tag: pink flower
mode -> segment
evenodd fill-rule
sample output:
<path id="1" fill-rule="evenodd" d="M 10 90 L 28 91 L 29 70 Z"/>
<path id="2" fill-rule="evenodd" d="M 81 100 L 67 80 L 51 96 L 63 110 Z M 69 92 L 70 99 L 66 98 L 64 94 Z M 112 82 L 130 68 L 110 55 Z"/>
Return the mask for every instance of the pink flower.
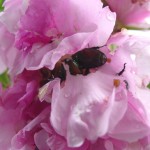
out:
<path id="1" fill-rule="evenodd" d="M 45 102 L 41 103 L 37 98 L 39 79 L 38 72 L 29 72 L 25 71 L 20 75 L 16 77 L 14 82 L 12 86 L 5 90 L 5 91 L 1 89 L 0 102 L 0 133 L 1 131 L 0 138 L 0 148 L 6 150 L 12 148 L 13 150 L 12 142 L 13 144 L 12 138 L 13 140 L 15 135 L 16 137 L 17 132 L 18 132 L 24 128 L 28 122 L 34 118 L 47 106 Z M 31 135 L 28 140 L 27 147 L 30 147 L 30 140 L 34 138 Z M 34 144 L 34 143 L 35 142 L 31 143 Z"/>
<path id="2" fill-rule="evenodd" d="M 149 129 L 150 122 L 149 117 L 149 107 L 148 102 L 150 94 L 147 86 L 149 82 L 149 62 L 148 64 L 149 56 L 148 49 L 149 39 L 144 35 L 130 35 L 130 33 L 123 31 L 124 32 L 112 36 L 108 42 L 109 52 L 106 47 L 100 49 L 108 56 L 106 57 L 111 58 L 111 62 L 100 67 L 94 72 L 92 72 L 86 76 L 80 75 L 72 76 L 67 69 L 67 77 L 64 85 L 59 86 L 59 80 L 54 80 L 53 82 L 49 82 L 46 86 L 46 90 L 49 94 L 46 95 L 46 100 L 48 100 L 48 95 L 50 94 L 50 101 L 52 104 L 52 110 L 50 120 L 56 132 L 67 139 L 68 146 L 73 147 L 78 147 L 82 145 L 86 139 L 93 142 L 100 138 L 107 136 L 126 142 L 132 143 L 148 135 L 150 130 Z M 115 80 L 119 81 L 120 85 L 116 86 Z M 116 49 L 110 48 L 115 44 Z M 145 68 L 141 65 L 145 63 Z M 136 45 L 139 41 L 140 45 Z M 133 60 L 133 56 L 137 58 Z M 143 53 L 144 49 L 146 53 Z"/>
<path id="3" fill-rule="evenodd" d="M 138 32 L 123 30 L 119 33 L 113 35 L 109 38 L 115 23 L 115 14 L 110 11 L 108 7 L 103 8 L 102 3 L 98 0 L 74 0 L 70 1 L 66 0 L 43 0 L 42 2 L 39 0 L 6 0 L 4 4 L 6 9 L 0 14 L 0 37 L 1 41 L 0 48 L 0 65 L 4 65 L 0 70 L 0 74 L 8 67 L 11 74 L 12 85 L 4 91 L 0 85 L 0 99 L 0 146 L 2 149 L 23 150 L 31 150 L 35 149 L 44 150 L 106 150 L 112 150 L 149 149 L 150 121 L 150 104 L 149 106 L 150 92 L 148 87 L 150 84 L 150 54 L 149 50 L 150 36 L 143 32 Z M 106 55 L 107 62 L 103 65 L 96 68 L 90 68 L 88 75 L 80 74 L 72 75 L 68 63 L 62 62 L 66 71 L 66 78 L 63 82 L 58 78 L 50 78 L 48 83 L 43 86 L 40 85 L 44 78 L 38 69 L 45 67 L 52 70 L 56 64 L 63 56 L 71 55 L 88 47 L 92 51 L 91 47 L 106 45 L 98 49 Z M 141 23 L 149 14 L 149 9 L 144 10 L 149 1 L 135 1 L 123 2 L 124 6 L 133 6 L 126 14 L 133 14 L 129 17 L 120 13 L 120 20 L 123 19 L 125 24 Z M 117 13 L 123 10 L 117 10 L 116 4 L 113 8 Z M 144 16 L 137 18 L 137 14 L 144 14 Z M 80 70 L 80 65 L 76 65 Z M 111 1 L 108 1 L 111 7 Z"/>
<path id="4" fill-rule="evenodd" d="M 149 65 L 148 61 L 150 56 L 149 53 L 149 41 L 150 43 L 148 36 L 146 32 L 135 31 L 135 32 L 125 30 L 121 33 L 117 34 L 112 37 L 108 43 L 111 44 L 115 44 L 116 46 L 116 52 L 114 52 L 114 58 L 116 54 L 117 55 L 122 57 L 120 58 L 125 60 L 123 61 L 127 61 L 127 58 L 131 60 L 132 64 L 127 63 L 128 67 L 127 66 L 125 73 L 124 71 L 124 76 L 126 76 L 126 80 L 128 83 L 128 108 L 124 116 L 117 126 L 116 126 L 114 130 L 111 131 L 110 135 L 111 137 L 127 141 L 128 142 L 132 142 L 137 141 L 145 136 L 149 135 L 150 132 L 149 127 L 150 123 L 149 112 L 149 100 L 150 92 L 147 86 L 150 82 Z M 121 55 L 120 51 L 124 51 L 124 55 Z M 128 70 L 129 72 L 126 71 Z M 132 118 L 131 116 L 132 113 Z"/>
<path id="5" fill-rule="evenodd" d="M 150 1 L 148 0 L 124 0 L 120 1 L 116 0 L 106 0 L 111 9 L 112 10 L 117 13 L 117 16 L 118 18 L 121 22 L 122 23 L 126 25 L 132 26 L 145 27 L 149 27 L 149 25 L 145 23 L 147 23 L 146 19 L 149 18 L 150 14 Z"/>
<path id="6" fill-rule="evenodd" d="M 86 0 L 82 1 L 76 0 L 72 1 L 62 0 L 64 1 L 55 0 L 57 1 L 47 0 L 39 1 L 35 0 L 23 1 L 20 0 L 10 1 L 5 0 L 5 8 L 3 12 L 0 17 L 2 32 L 6 32 L 12 38 L 6 38 L 11 43 L 9 47 L 5 47 L 5 39 L 3 35 L 4 43 L 1 43 L 0 46 L 4 48 L 2 53 L 0 50 L 1 57 L 4 58 L 4 62 L 1 62 L 7 65 L 12 73 L 13 74 L 20 73 L 25 68 L 30 70 L 34 70 L 46 66 L 50 69 L 52 69 L 57 61 L 66 54 L 71 54 L 76 52 L 88 45 L 91 46 L 97 46 L 104 45 L 109 37 L 113 29 L 115 22 L 115 14 L 110 11 L 108 7 L 102 8 L 102 4 L 99 0 L 89 1 Z M 6 60 L 5 59 L 8 55 L 12 55 L 13 57 Z M 14 6 L 17 5 L 17 7 Z"/>

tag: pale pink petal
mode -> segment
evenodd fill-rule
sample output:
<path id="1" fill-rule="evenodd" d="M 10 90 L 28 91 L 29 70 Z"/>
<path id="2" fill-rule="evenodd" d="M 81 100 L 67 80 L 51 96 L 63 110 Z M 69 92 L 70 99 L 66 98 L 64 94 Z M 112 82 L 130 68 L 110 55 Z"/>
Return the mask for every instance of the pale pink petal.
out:
<path id="1" fill-rule="evenodd" d="M 51 121 L 54 128 L 60 134 L 66 137 L 69 146 L 77 147 L 83 144 L 85 138 L 86 138 L 92 141 L 96 140 L 98 137 L 102 136 L 108 132 L 109 128 L 113 128 L 119 120 L 120 120 L 126 109 L 126 101 L 125 94 L 121 93 L 120 92 L 122 99 L 115 99 L 115 89 L 112 93 L 113 82 L 113 78 L 110 76 L 99 71 L 95 72 L 97 73 L 92 73 L 87 76 L 68 76 L 67 80 L 64 87 L 59 92 L 58 96 L 53 97 L 52 104 L 52 108 Z M 117 116 L 114 124 L 113 116 Z M 114 110 L 120 110 L 120 114 L 118 116 L 118 111 Z M 106 83 L 101 82 L 106 79 Z M 113 126 L 109 126 L 110 123 Z M 74 85 L 72 88 L 72 84 Z"/>
<path id="2" fill-rule="evenodd" d="M 34 145 L 34 142 L 33 135 L 36 129 L 38 129 L 39 124 L 40 126 L 41 121 L 42 121 L 46 118 L 49 113 L 50 108 L 49 107 L 45 109 L 36 117 L 23 128 L 14 136 L 13 137 L 11 141 L 11 144 L 12 148 L 17 149 L 21 149 L 25 146 L 28 145 L 32 145 L 30 146 Z"/>

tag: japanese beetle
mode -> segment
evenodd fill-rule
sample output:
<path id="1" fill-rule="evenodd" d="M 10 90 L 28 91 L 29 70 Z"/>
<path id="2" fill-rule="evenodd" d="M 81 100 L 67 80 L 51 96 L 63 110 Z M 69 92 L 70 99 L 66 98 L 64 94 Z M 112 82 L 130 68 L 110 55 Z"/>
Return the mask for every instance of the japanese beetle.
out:
<path id="1" fill-rule="evenodd" d="M 86 48 L 76 53 L 71 56 L 71 59 L 69 59 L 65 61 L 69 66 L 70 73 L 73 75 L 80 74 L 87 75 L 89 73 L 89 69 L 99 67 L 105 64 L 107 61 L 108 60 L 105 54 L 99 50 L 99 47 L 93 47 L 91 48 Z"/>
<path id="2" fill-rule="evenodd" d="M 63 62 L 65 62 L 69 67 L 69 71 L 71 75 L 75 75 L 80 74 L 86 75 L 90 73 L 89 69 L 99 67 L 105 64 L 108 60 L 105 54 L 99 50 L 99 47 L 93 47 L 91 48 L 85 48 L 82 50 L 76 53 L 71 56 L 67 56 L 67 58 L 65 57 L 59 60 L 56 64 L 53 70 L 50 70 L 46 68 L 42 68 L 41 71 L 42 77 L 41 85 L 43 85 L 57 77 L 61 79 L 61 81 L 67 80 L 66 79 L 66 71 L 64 67 Z"/>
<path id="3" fill-rule="evenodd" d="M 86 48 L 72 55 L 72 58 L 75 63 L 76 61 L 77 66 L 78 64 L 79 69 L 87 69 L 99 67 L 103 65 L 107 62 L 107 58 L 105 54 L 97 49 L 99 49 L 99 47 L 93 47 L 91 48 Z"/>

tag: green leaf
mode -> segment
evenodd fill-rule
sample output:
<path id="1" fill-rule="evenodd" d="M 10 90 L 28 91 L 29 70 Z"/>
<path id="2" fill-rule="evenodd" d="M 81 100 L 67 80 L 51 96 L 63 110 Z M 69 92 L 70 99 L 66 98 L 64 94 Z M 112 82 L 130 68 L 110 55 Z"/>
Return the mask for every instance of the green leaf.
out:
<path id="1" fill-rule="evenodd" d="M 0 11 L 3 11 L 4 9 L 3 4 L 4 0 L 0 0 Z"/>
<path id="2" fill-rule="evenodd" d="M 149 88 L 150 90 L 150 82 L 147 86 L 147 88 Z"/>
<path id="3" fill-rule="evenodd" d="M 5 73 L 0 74 L 0 83 L 2 84 L 3 88 L 7 88 L 10 84 L 10 78 L 7 71 L 3 72 Z"/>

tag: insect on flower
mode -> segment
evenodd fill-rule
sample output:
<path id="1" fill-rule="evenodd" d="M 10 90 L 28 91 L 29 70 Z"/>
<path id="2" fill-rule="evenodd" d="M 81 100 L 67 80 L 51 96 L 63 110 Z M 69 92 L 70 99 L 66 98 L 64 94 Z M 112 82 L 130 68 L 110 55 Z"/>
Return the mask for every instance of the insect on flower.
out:
<path id="1" fill-rule="evenodd" d="M 99 47 L 94 47 L 90 48 L 86 48 L 72 55 L 71 59 L 66 59 L 65 61 L 69 66 L 70 73 L 73 75 L 80 74 L 87 75 L 89 72 L 90 74 L 89 69 L 99 67 L 103 65 L 108 61 L 109 61 L 104 53 L 99 50 Z"/>
<path id="2" fill-rule="evenodd" d="M 74 54 L 70 57 L 62 59 L 61 59 L 57 62 L 53 70 L 50 70 L 46 68 L 42 68 L 41 71 L 42 77 L 41 86 L 52 80 L 57 77 L 61 79 L 61 81 L 64 81 L 66 78 L 66 71 L 64 67 L 63 62 L 69 66 L 69 71 L 71 75 L 75 75 L 79 74 L 86 75 L 90 73 L 89 69 L 99 67 L 105 64 L 107 61 L 110 62 L 110 59 L 107 59 L 106 55 L 98 49 L 100 48 L 98 47 L 93 47 L 91 48 L 86 48 Z"/>

